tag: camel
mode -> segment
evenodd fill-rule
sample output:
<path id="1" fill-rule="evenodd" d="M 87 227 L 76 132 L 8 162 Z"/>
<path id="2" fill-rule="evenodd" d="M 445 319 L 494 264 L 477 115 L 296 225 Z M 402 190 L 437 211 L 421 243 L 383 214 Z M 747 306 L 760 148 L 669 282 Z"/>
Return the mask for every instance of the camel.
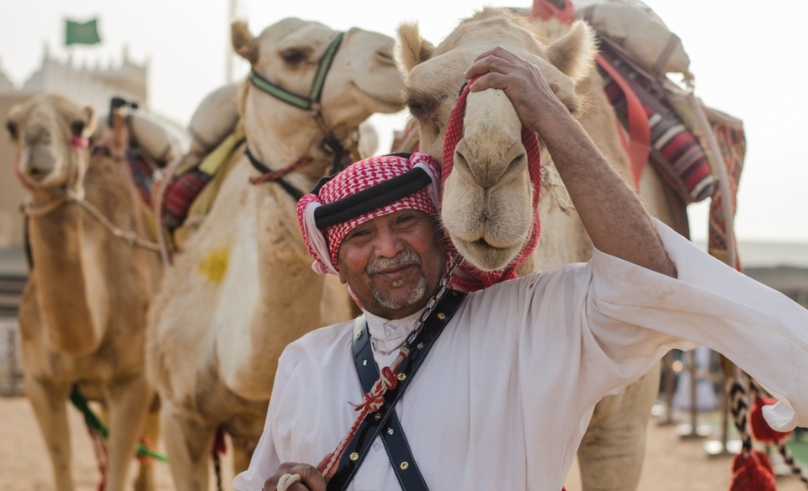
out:
<path id="1" fill-rule="evenodd" d="M 121 231 L 136 231 L 142 210 L 131 181 L 116 159 L 105 155 L 90 156 L 85 139 L 93 132 L 94 112 L 91 107 L 81 108 L 59 95 L 43 95 L 11 109 L 7 125 L 16 146 L 19 178 L 28 190 L 27 214 L 29 218 L 30 252 L 34 265 L 20 303 L 19 319 L 25 385 L 53 465 L 57 491 L 72 491 L 71 460 L 66 403 L 73 386 L 78 383 L 81 393 L 89 399 L 102 402 L 109 414 L 106 491 L 121 491 L 154 398 L 145 373 L 144 350 L 147 308 L 161 271 L 159 255 L 114 235 L 85 206 L 92 206 Z M 140 490 L 153 488 L 152 464 L 142 464 L 135 488 Z"/>
<path id="2" fill-rule="evenodd" d="M 442 160 L 446 126 L 465 79 L 463 73 L 479 54 L 500 45 L 537 66 L 546 79 L 559 85 L 557 96 L 588 132 L 615 170 L 632 185 L 630 166 L 616 129 L 614 113 L 602 90 L 602 80 L 594 69 L 595 39 L 588 25 L 579 22 L 570 27 L 553 20 L 533 23 L 504 9 L 486 8 L 464 21 L 437 47 L 422 38 L 416 24 L 405 24 L 400 27 L 396 59 L 405 79 L 405 99 L 420 128 L 420 150 Z M 502 91 L 492 89 L 468 95 L 464 123 L 465 133 L 455 149 L 453 171 L 446 180 L 442 201 L 441 220 L 451 240 L 467 261 L 483 270 L 500 270 L 509 264 L 520 251 L 530 231 L 532 190 L 520 134 L 522 126 L 512 105 Z M 658 388 L 659 372 L 658 366 L 619 394 L 600 400 L 578 451 L 583 486 L 586 491 L 636 490 L 644 457 L 645 431 Z M 521 274 L 589 260 L 593 248 L 546 149 L 542 148 L 542 193 L 539 205 L 542 232 L 536 252 L 516 271 Z M 640 195 L 650 213 L 684 234 L 688 234 L 685 209 L 652 168 L 647 167 L 639 183 Z M 495 175 L 491 182 L 479 183 L 477 178 Z M 510 164 L 517 170 L 509 169 L 507 180 L 501 177 Z"/>
<path id="3" fill-rule="evenodd" d="M 373 112 L 395 113 L 402 108 L 400 77 L 392 56 L 393 38 L 355 28 L 346 32 L 325 79 L 321 102 L 321 118 L 266 93 L 248 79 L 241 87 L 238 108 L 246 130 L 246 144 L 251 154 L 271 170 L 280 170 L 307 155 L 311 160 L 282 177 L 286 184 L 270 180 L 250 186 L 249 179 L 260 176 L 242 150 L 238 151 L 209 214 L 176 257 L 174 266 L 166 271 L 160 293 L 149 313 L 148 370 L 162 400 L 161 422 L 174 481 L 179 491 L 208 489 L 208 460 L 218 428 L 223 428 L 232 438 L 236 473 L 247 468 L 253 450 L 263 430 L 278 359 L 286 345 L 311 330 L 350 318 L 350 299 L 336 278 L 326 280 L 311 270 L 311 260 L 297 226 L 296 199 L 284 186 L 308 193 L 332 164 L 333 156 L 325 142 L 329 132 L 344 143 Z M 321 58 L 339 33 L 321 24 L 297 19 L 284 19 L 254 37 L 243 22 L 232 24 L 233 49 L 252 64 L 253 73 L 295 94 L 309 94 Z M 331 312 L 323 312 L 320 307 L 325 296 L 334 297 Z"/>

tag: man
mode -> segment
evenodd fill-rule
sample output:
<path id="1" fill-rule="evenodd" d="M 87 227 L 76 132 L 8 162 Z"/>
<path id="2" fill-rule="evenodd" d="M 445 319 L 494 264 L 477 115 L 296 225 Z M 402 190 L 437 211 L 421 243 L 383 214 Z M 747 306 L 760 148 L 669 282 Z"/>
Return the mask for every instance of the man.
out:
<path id="1" fill-rule="evenodd" d="M 447 293 L 438 301 L 450 262 L 436 216 L 436 173 L 428 156 L 378 158 L 359 162 L 306 196 L 297 206 L 302 230 L 318 272 L 338 274 L 364 310 L 359 320 L 314 331 L 288 347 L 280 359 L 265 429 L 248 470 L 234 480 L 236 490 L 315 490 L 337 489 L 560 490 L 597 401 L 638 379 L 669 349 L 695 346 L 685 338 L 723 352 L 788 402 L 767 411 L 767 420 L 780 431 L 808 424 L 808 390 L 800 385 L 798 373 L 808 373 L 808 313 L 794 303 L 710 258 L 646 214 L 632 190 L 614 173 L 535 67 L 500 48 L 481 55 L 465 75 L 470 79 L 482 74 L 470 90 L 503 89 L 525 125 L 542 135 L 596 249 L 590 262 L 508 281 L 472 294 Z M 381 406 L 380 386 L 398 395 L 396 382 L 406 386 L 406 394 Z M 378 376 L 372 361 L 382 368 L 382 382 L 369 391 L 368 372 Z M 346 401 L 360 402 L 360 417 Z"/>

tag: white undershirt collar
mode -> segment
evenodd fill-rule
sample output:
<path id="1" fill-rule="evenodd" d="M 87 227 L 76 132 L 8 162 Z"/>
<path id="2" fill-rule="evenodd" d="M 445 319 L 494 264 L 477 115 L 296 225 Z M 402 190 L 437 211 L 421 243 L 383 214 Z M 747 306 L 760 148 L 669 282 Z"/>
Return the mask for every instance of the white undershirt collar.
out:
<path id="1" fill-rule="evenodd" d="M 388 320 L 363 310 L 364 315 L 367 321 L 373 350 L 383 355 L 388 354 L 398 349 L 404 342 L 407 336 L 412 330 L 414 324 L 420 316 L 424 309 L 422 309 L 406 317 L 400 319 Z"/>

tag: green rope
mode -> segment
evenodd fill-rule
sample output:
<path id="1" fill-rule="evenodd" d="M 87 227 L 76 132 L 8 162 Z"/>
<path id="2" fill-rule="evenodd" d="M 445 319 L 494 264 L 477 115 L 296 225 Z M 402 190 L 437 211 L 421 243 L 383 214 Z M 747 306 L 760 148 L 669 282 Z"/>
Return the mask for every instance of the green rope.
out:
<path id="1" fill-rule="evenodd" d="M 96 433 L 101 436 L 104 441 L 107 441 L 109 437 L 109 429 L 90 408 L 87 399 L 79 392 L 78 385 L 74 385 L 70 395 L 70 401 L 82 414 L 89 430 Z M 136 453 L 136 458 L 142 458 L 147 457 L 162 462 L 167 463 L 168 459 L 164 456 L 151 450 L 143 443 L 139 441 Z"/>

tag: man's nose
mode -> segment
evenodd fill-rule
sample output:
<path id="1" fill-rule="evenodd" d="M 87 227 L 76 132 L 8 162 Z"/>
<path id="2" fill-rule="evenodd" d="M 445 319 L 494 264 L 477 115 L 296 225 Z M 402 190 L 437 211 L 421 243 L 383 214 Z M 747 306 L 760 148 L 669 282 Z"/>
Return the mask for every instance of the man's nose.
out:
<path id="1" fill-rule="evenodd" d="M 389 230 L 381 230 L 378 236 L 376 251 L 379 257 L 393 257 L 403 250 L 403 244 L 396 234 Z"/>

